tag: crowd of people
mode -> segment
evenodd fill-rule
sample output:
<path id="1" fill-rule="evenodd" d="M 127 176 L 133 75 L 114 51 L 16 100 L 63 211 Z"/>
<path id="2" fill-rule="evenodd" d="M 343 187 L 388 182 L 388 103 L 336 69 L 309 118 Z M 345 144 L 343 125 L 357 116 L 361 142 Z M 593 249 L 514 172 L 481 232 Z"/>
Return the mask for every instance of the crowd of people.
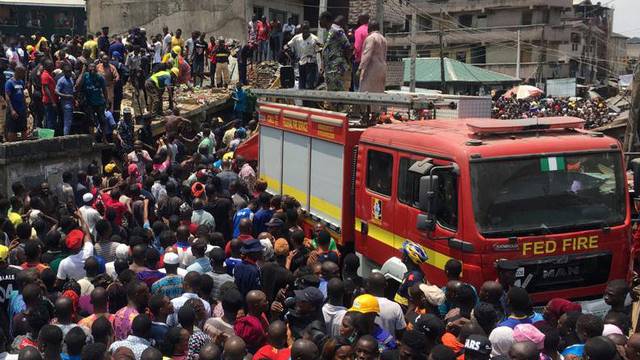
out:
<path id="1" fill-rule="evenodd" d="M 311 25 L 306 21 L 298 26 L 293 26 L 291 18 L 283 27 L 276 21 L 267 22 L 265 17 L 259 18 L 254 16 L 248 27 L 247 48 L 252 51 L 254 60 L 259 62 L 268 58 L 284 63 L 291 63 L 299 69 L 299 89 L 314 89 L 324 81 L 327 91 L 356 91 L 383 92 L 386 78 L 386 40 L 380 32 L 380 24 L 370 20 L 368 14 L 359 15 L 355 28 L 349 29 L 345 16 L 334 17 L 330 12 L 323 12 L 319 18 L 319 28 L 324 30 L 324 38 L 320 38 L 310 32 Z"/>
<path id="2" fill-rule="evenodd" d="M 275 20 L 253 18 L 248 27 L 248 37 L 242 46 L 233 40 L 227 41 L 221 37 L 209 36 L 205 32 L 193 31 L 188 39 L 184 37 L 180 28 L 171 33 L 166 25 L 161 33 L 148 37 L 144 28 L 132 28 L 126 36 L 110 35 L 107 27 L 95 34 L 45 37 L 41 33 L 30 36 L 6 36 L 1 39 L 4 57 L 0 58 L 0 94 L 7 107 L 4 140 L 11 141 L 28 138 L 32 129 L 43 128 L 54 130 L 56 135 L 65 135 L 95 131 L 97 138 L 109 141 L 115 128 L 119 125 L 125 87 L 131 91 L 133 113 L 136 117 L 147 113 L 163 114 L 163 98 L 167 92 L 170 110 L 174 107 L 174 92 L 181 84 L 188 88 L 205 86 L 205 80 L 208 74 L 210 87 L 228 87 L 231 82 L 229 63 L 231 55 L 237 59 L 238 82 L 241 86 L 248 84 L 247 72 L 249 65 L 272 59 L 281 60 L 285 53 L 298 69 L 300 89 L 314 89 L 324 80 L 327 90 L 383 91 L 386 77 L 386 41 L 379 31 L 379 25 L 362 14 L 355 29 L 348 31 L 345 17 L 321 13 L 319 25 L 327 35 L 321 40 L 310 32 L 311 26 L 306 22 L 294 27 L 291 18 L 284 26 Z"/>
<path id="3" fill-rule="evenodd" d="M 611 112 L 605 100 L 601 98 L 591 99 L 580 98 L 556 97 L 536 98 L 518 99 L 514 96 L 509 98 L 503 96 L 493 100 L 492 115 L 493 118 L 502 119 L 518 119 L 536 117 L 568 116 L 577 117 L 585 120 L 585 128 L 590 129 L 600 127 L 609 123 L 619 115 Z"/>
<path id="4" fill-rule="evenodd" d="M 164 360 L 316 359 L 513 360 L 640 360 L 640 335 L 632 333 L 631 308 L 625 303 L 630 290 L 625 280 L 612 280 L 606 287 L 603 300 L 612 307 L 603 318 L 582 311 L 581 305 L 559 297 L 549 301 L 541 312 L 535 311 L 527 290 L 516 285 L 517 263 L 504 260 L 496 262 L 498 278 L 475 287 L 465 281 L 461 262 L 451 258 L 444 266 L 447 284 L 433 285 L 426 249 L 407 239 L 397 254 L 408 269 L 397 287 L 381 273 L 358 274 L 360 259 L 338 245 L 330 230 L 321 224 L 308 228 L 300 205 L 294 197 L 267 193 L 268 184 L 257 177 L 253 167 L 231 151 L 251 129 L 238 120 L 226 129 L 214 129 L 206 122 L 201 129 L 175 115 L 166 124 L 167 136 L 157 142 L 157 148 L 147 150 L 142 139 L 135 140 L 123 163 L 116 159 L 100 168 L 96 163 L 74 174 L 65 171 L 60 188 L 52 190 L 46 181 L 33 190 L 18 182 L 11 185 L 12 194 L 0 195 L 0 360 Z M 189 140 L 189 130 L 197 135 Z"/>
<path id="5" fill-rule="evenodd" d="M 114 129 L 120 124 L 121 108 L 125 87 L 130 86 L 133 112 L 137 117 L 148 113 L 163 114 L 163 95 L 168 92 L 170 110 L 174 107 L 173 101 L 174 89 L 183 84 L 188 88 L 204 86 L 205 78 L 205 66 L 208 61 L 211 87 L 226 87 L 230 85 L 229 61 L 231 44 L 227 44 L 224 38 L 211 36 L 207 42 L 204 33 L 195 31 L 185 41 L 179 28 L 172 34 L 166 26 L 162 33 L 148 38 L 145 29 L 134 28 L 124 37 L 119 35 L 111 36 L 107 27 L 97 34 L 45 37 L 39 33 L 29 38 L 22 36 L 3 37 L 1 41 L 3 49 L 0 65 L 3 74 L 0 78 L 0 91 L 7 108 L 4 133 L 4 137 L 8 142 L 26 138 L 31 134 L 27 127 L 28 119 L 32 119 L 32 128 L 43 128 L 55 130 L 57 136 L 96 130 L 99 138 L 110 139 Z"/>

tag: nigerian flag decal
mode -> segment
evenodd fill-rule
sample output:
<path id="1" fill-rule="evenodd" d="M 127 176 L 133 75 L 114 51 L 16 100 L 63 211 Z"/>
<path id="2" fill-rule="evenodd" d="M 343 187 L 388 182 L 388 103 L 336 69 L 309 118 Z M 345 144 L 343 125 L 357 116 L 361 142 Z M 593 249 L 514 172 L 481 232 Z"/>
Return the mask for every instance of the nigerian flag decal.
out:
<path id="1" fill-rule="evenodd" d="M 542 158 L 540 159 L 540 163 L 541 171 L 544 172 L 552 171 L 565 170 L 565 161 L 563 157 L 545 157 L 547 158 Z"/>

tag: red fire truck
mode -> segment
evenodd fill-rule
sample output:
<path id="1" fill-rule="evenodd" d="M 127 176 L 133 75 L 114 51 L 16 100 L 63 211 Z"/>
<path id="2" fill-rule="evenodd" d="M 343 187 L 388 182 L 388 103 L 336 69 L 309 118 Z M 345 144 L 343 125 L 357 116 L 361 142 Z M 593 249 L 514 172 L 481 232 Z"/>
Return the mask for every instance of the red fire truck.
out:
<path id="1" fill-rule="evenodd" d="M 504 121 L 483 118 L 413 121 L 367 127 L 353 127 L 344 113 L 270 102 L 260 102 L 259 176 L 267 180 L 270 192 L 295 196 L 307 214 L 306 224 L 324 223 L 340 244 L 353 247 L 368 264 L 383 265 L 390 257 L 399 256 L 398 249 L 406 238 L 422 245 L 430 257 L 424 269 L 430 282 L 440 285 L 445 284 L 444 265 L 451 257 L 463 262 L 463 279 L 478 287 L 485 281 L 496 278 L 495 262 L 506 258 L 517 263 L 517 284 L 526 288 L 537 302 L 556 297 L 580 298 L 601 295 L 607 280 L 629 277 L 630 269 L 630 204 L 627 191 L 624 160 L 620 144 L 614 139 L 582 129 L 583 121 L 576 118 L 545 118 Z"/>

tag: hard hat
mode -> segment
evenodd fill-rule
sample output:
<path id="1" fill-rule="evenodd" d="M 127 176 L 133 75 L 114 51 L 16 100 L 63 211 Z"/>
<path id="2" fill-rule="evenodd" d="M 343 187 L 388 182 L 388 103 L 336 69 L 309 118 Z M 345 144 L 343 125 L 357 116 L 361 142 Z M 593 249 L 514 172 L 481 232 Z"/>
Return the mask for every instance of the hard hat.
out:
<path id="1" fill-rule="evenodd" d="M 420 245 L 408 240 L 406 240 L 402 245 L 402 250 L 403 254 L 407 255 L 411 261 L 418 265 L 424 263 L 428 260 L 428 256 L 424 250 Z"/>
<path id="2" fill-rule="evenodd" d="M 172 52 L 174 52 L 176 54 L 180 54 L 181 52 L 181 47 L 177 45 L 172 48 Z"/>
<path id="3" fill-rule="evenodd" d="M 375 296 L 368 294 L 364 294 L 359 296 L 354 299 L 352 307 L 347 311 L 352 312 L 356 312 L 364 314 L 372 313 L 376 313 L 376 314 L 380 312 L 380 308 L 378 300 Z"/>
<path id="4" fill-rule="evenodd" d="M 179 69 L 176 67 L 171 68 L 171 73 L 177 77 L 179 76 Z"/>

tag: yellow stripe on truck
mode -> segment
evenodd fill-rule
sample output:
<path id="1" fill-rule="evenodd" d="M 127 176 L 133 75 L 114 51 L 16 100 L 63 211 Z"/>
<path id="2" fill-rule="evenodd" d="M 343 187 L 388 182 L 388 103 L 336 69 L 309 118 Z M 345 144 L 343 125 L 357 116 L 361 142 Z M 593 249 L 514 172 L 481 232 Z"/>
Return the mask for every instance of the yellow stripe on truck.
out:
<path id="1" fill-rule="evenodd" d="M 294 197 L 301 204 L 303 208 L 307 208 L 307 197 L 306 192 L 285 183 L 283 183 L 282 186 L 282 190 L 283 194 L 289 195 Z"/>
<path id="2" fill-rule="evenodd" d="M 268 182 L 268 188 L 282 194 L 294 196 L 303 206 L 306 206 L 307 196 L 305 192 L 284 182 L 281 189 L 280 182 L 275 179 L 264 174 L 260 174 L 260 178 Z M 340 208 L 334 204 L 325 200 L 315 196 L 311 196 L 310 206 L 313 212 L 319 212 L 329 216 L 337 221 L 341 221 L 341 216 L 342 212 Z M 340 222 L 336 225 L 340 226 Z"/>
<path id="3" fill-rule="evenodd" d="M 393 248 L 400 249 L 405 238 L 382 228 L 370 222 L 368 224 L 368 236 L 373 239 Z M 444 271 L 445 263 L 452 258 L 447 255 L 426 247 L 422 246 L 428 257 L 427 264 L 435 267 Z M 357 218 L 356 219 L 354 228 L 356 232 L 361 232 L 361 219 Z"/>
<path id="4" fill-rule="evenodd" d="M 315 196 L 311 196 L 310 206 L 312 211 L 316 210 L 331 217 L 336 220 L 341 221 L 341 216 L 342 212 L 340 208 L 334 204 L 325 200 Z"/>
<path id="5" fill-rule="evenodd" d="M 281 189 L 281 185 L 279 181 L 275 179 L 264 174 L 260 174 L 259 178 L 260 178 L 266 181 L 268 185 L 268 188 L 276 192 L 276 193 L 280 193 Z"/>

